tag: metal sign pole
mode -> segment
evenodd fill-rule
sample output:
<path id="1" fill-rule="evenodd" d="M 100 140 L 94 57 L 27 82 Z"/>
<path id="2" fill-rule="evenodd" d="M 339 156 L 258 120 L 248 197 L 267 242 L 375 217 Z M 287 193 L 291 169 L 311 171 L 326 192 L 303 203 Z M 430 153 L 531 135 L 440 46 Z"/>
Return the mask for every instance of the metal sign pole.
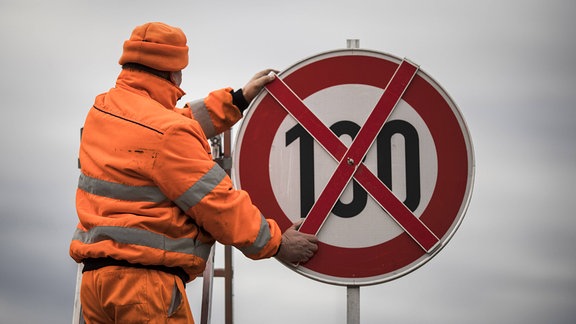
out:
<path id="1" fill-rule="evenodd" d="M 347 286 L 347 324 L 360 324 L 360 286 Z"/>

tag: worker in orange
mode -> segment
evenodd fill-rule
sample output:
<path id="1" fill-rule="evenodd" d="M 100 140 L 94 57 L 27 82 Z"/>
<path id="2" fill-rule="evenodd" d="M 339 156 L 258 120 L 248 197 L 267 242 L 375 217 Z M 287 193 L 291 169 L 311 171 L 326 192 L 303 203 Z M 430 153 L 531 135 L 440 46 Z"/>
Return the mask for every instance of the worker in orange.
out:
<path id="1" fill-rule="evenodd" d="M 225 88 L 211 92 L 206 98 L 186 104 L 183 108 L 176 108 L 177 101 L 185 94 L 180 88 L 183 69 L 188 65 L 188 49 L 186 36 L 180 29 L 156 21 L 136 27 L 124 45 L 119 62 L 122 67 L 114 88 L 98 96 L 87 115 L 82 133 L 79 156 L 81 171 L 76 197 L 76 204 L 79 223 L 73 236 L 69 252 L 73 259 L 84 264 L 81 291 L 83 317 L 87 323 L 194 323 L 185 292 L 185 284 L 203 272 L 211 247 L 216 241 L 235 247 L 251 259 L 276 258 L 287 263 L 307 262 L 317 250 L 317 237 L 297 232 L 297 223 L 283 233 L 275 221 L 268 219 L 253 205 L 247 192 L 234 189 L 231 180 L 223 169 L 213 161 L 207 139 L 231 128 L 261 89 L 275 77 L 266 70 L 259 72 L 240 89 Z"/>

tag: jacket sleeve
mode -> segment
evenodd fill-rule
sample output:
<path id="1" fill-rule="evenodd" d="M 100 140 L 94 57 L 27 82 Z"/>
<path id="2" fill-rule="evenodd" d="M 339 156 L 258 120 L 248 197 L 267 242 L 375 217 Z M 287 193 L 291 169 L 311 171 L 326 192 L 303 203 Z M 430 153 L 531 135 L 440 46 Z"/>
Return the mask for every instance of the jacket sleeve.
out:
<path id="1" fill-rule="evenodd" d="M 222 244 L 235 246 L 251 259 L 259 259 L 273 256 L 279 247 L 281 239 L 281 230 L 275 221 L 264 218 L 259 209 L 253 205 L 249 196 L 245 191 L 233 189 L 231 180 L 223 169 L 212 161 L 208 153 L 210 149 L 202 132 L 194 122 L 188 122 L 172 127 L 165 132 L 162 149 L 158 156 L 155 166 L 155 179 L 164 194 L 192 219 L 200 228 Z"/>
<path id="2" fill-rule="evenodd" d="M 245 102 L 241 103 L 234 99 L 232 88 L 224 88 L 211 92 L 206 98 L 193 101 L 187 103 L 184 108 L 176 108 L 175 111 L 187 117 L 195 119 L 201 126 L 208 139 L 231 128 L 242 116 L 241 110 L 247 107 L 244 107 Z"/>

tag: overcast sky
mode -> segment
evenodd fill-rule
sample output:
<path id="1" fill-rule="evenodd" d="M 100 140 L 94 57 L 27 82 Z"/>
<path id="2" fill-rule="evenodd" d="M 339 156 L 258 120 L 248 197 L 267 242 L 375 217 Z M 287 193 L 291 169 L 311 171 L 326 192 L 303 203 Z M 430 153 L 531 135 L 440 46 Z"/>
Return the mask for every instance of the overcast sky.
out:
<path id="1" fill-rule="evenodd" d="M 68 257 L 68 247 L 76 222 L 74 195 L 78 177 L 77 160 L 80 127 L 95 95 L 114 86 L 122 44 L 135 26 L 150 21 L 162 21 L 182 28 L 187 33 L 190 49 L 190 65 L 185 69 L 182 87 L 187 93 L 183 102 L 205 96 L 211 90 L 226 86 L 241 87 L 255 72 L 268 67 L 282 70 L 311 55 L 346 47 L 346 38 L 360 38 L 360 47 L 411 59 L 443 86 L 458 105 L 468 125 L 474 146 L 476 169 L 475 184 L 469 208 L 460 227 L 448 245 L 423 267 L 395 281 L 361 288 L 361 323 L 576 323 L 576 229 L 574 187 L 576 180 L 576 39 L 576 2 L 571 0 L 533 1 L 366 1 L 94 1 L 0 0 L 0 99 L 2 103 L 0 125 L 0 323 L 69 323 L 72 319 L 76 264 Z M 307 279 L 273 260 L 252 261 L 235 251 L 234 310 L 235 323 L 346 323 L 346 289 Z M 223 323 L 223 288 L 218 281 L 214 289 L 213 323 Z M 199 323 L 201 279 L 187 287 L 194 314 Z"/>

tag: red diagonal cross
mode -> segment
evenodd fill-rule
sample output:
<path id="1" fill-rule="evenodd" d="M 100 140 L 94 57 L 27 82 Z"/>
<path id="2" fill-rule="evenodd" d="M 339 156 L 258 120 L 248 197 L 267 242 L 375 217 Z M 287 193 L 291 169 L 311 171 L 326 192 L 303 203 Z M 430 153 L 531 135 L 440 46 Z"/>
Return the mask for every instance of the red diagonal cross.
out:
<path id="1" fill-rule="evenodd" d="M 367 168 L 361 162 L 382 127 L 419 68 L 405 60 L 400 65 L 389 82 L 382 96 L 374 109 L 348 149 L 333 132 L 320 121 L 305 105 L 302 101 L 281 79 L 277 78 L 266 86 L 268 91 L 324 148 L 339 164 L 331 178 L 312 208 L 300 228 L 301 232 L 316 234 L 326 219 L 348 183 L 353 176 L 380 205 L 425 251 L 430 252 L 439 241 L 435 234 L 424 224 Z"/>

